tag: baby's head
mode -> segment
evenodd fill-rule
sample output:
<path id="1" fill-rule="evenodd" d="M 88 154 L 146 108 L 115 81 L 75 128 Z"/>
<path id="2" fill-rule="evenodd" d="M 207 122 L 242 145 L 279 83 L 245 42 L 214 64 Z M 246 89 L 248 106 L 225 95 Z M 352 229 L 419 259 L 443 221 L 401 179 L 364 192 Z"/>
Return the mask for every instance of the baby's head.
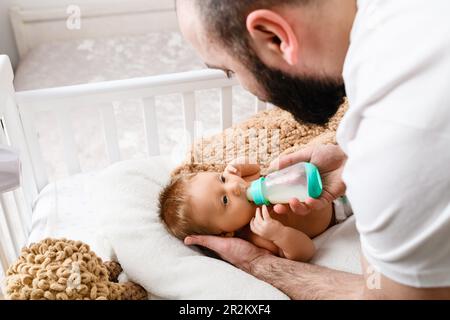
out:
<path id="1" fill-rule="evenodd" d="M 255 214 L 256 207 L 246 199 L 247 182 L 238 176 L 227 173 L 202 172 L 193 174 L 186 174 L 175 177 L 165 189 L 161 192 L 159 200 L 161 218 L 168 228 L 170 232 L 178 238 L 183 240 L 187 235 L 229 235 L 247 225 Z"/>

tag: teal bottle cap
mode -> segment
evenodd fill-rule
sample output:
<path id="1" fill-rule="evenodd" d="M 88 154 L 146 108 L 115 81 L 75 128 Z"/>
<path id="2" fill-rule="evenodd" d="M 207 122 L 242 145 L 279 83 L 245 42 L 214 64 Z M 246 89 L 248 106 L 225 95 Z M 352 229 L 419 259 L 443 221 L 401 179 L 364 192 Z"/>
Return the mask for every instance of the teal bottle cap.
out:
<path id="1" fill-rule="evenodd" d="M 270 205 L 270 203 L 264 196 L 264 190 L 263 192 L 264 187 L 264 183 L 265 177 L 262 177 L 252 182 L 250 187 L 249 192 L 252 198 L 251 200 L 258 206 L 263 205 Z"/>
<path id="2" fill-rule="evenodd" d="M 305 170 L 307 178 L 307 182 L 308 196 L 315 199 L 319 198 L 322 193 L 323 189 L 322 182 L 318 168 L 314 165 L 310 163 L 305 163 Z"/>

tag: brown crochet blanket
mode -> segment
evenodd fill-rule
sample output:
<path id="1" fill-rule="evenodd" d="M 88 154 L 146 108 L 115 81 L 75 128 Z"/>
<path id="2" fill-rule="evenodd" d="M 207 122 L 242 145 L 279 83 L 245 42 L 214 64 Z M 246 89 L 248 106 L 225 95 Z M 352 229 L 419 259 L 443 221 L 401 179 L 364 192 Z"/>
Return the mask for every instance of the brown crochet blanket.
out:
<path id="1" fill-rule="evenodd" d="M 244 157 L 261 165 L 263 175 L 265 173 L 271 161 L 281 155 L 291 153 L 311 144 L 320 144 L 335 143 L 336 131 L 340 121 L 348 108 L 349 103 L 345 102 L 334 117 L 324 126 L 304 124 L 297 122 L 290 113 L 277 108 L 261 112 L 244 122 L 235 125 L 221 133 L 208 138 L 202 138 L 194 143 L 183 164 L 173 171 L 172 176 L 185 173 L 201 172 L 208 171 L 219 172 L 223 171 L 226 165 L 234 159 Z"/>

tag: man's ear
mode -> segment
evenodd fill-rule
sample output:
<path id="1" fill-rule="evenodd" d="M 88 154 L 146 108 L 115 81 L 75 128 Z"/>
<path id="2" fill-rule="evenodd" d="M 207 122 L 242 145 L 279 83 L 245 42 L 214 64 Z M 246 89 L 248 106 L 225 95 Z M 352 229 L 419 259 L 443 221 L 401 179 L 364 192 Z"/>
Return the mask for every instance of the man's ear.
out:
<path id="1" fill-rule="evenodd" d="M 260 57 L 266 56 L 273 59 L 273 55 L 277 55 L 290 65 L 296 65 L 298 61 L 299 45 L 298 40 L 291 25 L 281 16 L 273 11 L 264 9 L 252 11 L 248 16 L 246 22 L 246 26 L 256 50 L 260 55 Z"/>

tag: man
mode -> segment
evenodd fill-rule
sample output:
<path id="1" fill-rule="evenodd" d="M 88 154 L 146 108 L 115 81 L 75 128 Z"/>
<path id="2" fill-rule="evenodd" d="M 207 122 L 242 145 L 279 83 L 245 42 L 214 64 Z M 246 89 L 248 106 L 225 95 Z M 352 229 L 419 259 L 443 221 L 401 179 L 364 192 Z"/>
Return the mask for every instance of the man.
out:
<path id="1" fill-rule="evenodd" d="M 421 299 L 450 298 L 450 185 L 450 94 L 447 89 L 450 70 L 450 20 L 446 17 L 450 11 L 450 2 L 446 0 L 427 1 L 423 0 L 232 0 L 177 0 L 177 7 L 181 31 L 197 50 L 208 66 L 236 75 L 244 87 L 262 99 L 273 103 L 289 111 L 299 120 L 314 123 L 324 123 L 335 113 L 346 93 L 351 105 L 336 134 L 339 146 L 322 146 L 307 149 L 280 159 L 280 168 L 299 161 L 309 161 L 319 166 L 324 182 L 324 194 L 320 200 L 308 199 L 304 204 L 293 198 L 288 206 L 298 214 L 304 214 L 346 193 L 352 204 L 361 241 L 363 276 L 355 275 L 274 257 L 242 240 L 193 235 L 185 239 L 187 245 L 198 244 L 212 249 L 227 261 L 282 290 L 292 298 L 304 299 L 367 298 Z M 278 205 L 275 210 L 282 215 L 288 208 Z"/>

